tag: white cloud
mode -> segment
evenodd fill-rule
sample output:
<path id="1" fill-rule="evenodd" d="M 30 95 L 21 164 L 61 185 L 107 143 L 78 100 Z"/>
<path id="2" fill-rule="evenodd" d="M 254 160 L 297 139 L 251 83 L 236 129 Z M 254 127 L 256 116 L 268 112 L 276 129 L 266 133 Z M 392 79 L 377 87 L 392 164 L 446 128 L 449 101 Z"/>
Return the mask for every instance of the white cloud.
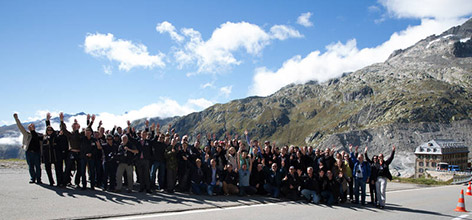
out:
<path id="1" fill-rule="evenodd" d="M 202 37 L 201 33 L 191 28 L 182 28 L 181 33 L 185 40 L 183 45 L 174 48 L 174 57 L 178 64 L 179 69 L 195 63 L 198 67 L 197 71 L 187 74 L 189 76 L 201 73 L 217 73 L 225 71 L 232 66 L 241 64 L 243 62 L 237 59 L 233 53 L 243 51 L 247 54 L 254 56 L 258 56 L 267 45 L 271 44 L 273 40 L 285 40 L 289 38 L 298 38 L 303 36 L 299 32 L 291 27 L 283 25 L 275 25 L 267 32 L 257 25 L 246 22 L 240 22 L 236 23 L 230 22 L 226 22 L 214 30 L 210 38 L 205 41 Z M 171 23 L 166 22 L 166 27 L 173 27 Z M 179 42 L 178 38 L 173 40 Z M 162 26 L 161 22 L 158 26 Z"/>
<path id="2" fill-rule="evenodd" d="M 97 33 L 95 34 L 87 34 L 84 44 L 84 48 L 86 53 L 96 57 L 106 57 L 111 61 L 115 61 L 119 62 L 119 69 L 122 70 L 128 71 L 136 67 L 142 67 L 151 69 L 155 67 L 166 67 L 163 59 L 165 55 L 161 53 L 154 55 L 150 55 L 146 46 L 142 44 L 120 39 L 115 39 L 112 33 L 104 34 Z"/>
<path id="3" fill-rule="evenodd" d="M 214 82 L 208 82 L 204 84 L 203 83 L 200 87 L 203 89 L 208 88 L 213 88 L 214 86 Z"/>
<path id="4" fill-rule="evenodd" d="M 270 32 L 272 37 L 279 40 L 285 40 L 289 38 L 300 38 L 304 36 L 299 33 L 299 32 L 291 27 L 284 25 L 275 25 L 271 27 Z"/>
<path id="5" fill-rule="evenodd" d="M 339 77 L 342 73 L 353 71 L 377 62 L 383 62 L 395 49 L 405 48 L 430 35 L 435 34 L 439 34 L 452 26 L 463 23 L 465 19 L 450 19 L 444 20 L 422 19 L 421 24 L 416 26 L 411 26 L 402 31 L 393 33 L 388 41 L 376 47 L 359 49 L 354 38 L 344 43 L 338 42 L 326 46 L 326 52 L 322 53 L 317 50 L 310 53 L 305 57 L 299 55 L 295 56 L 284 62 L 282 66 L 277 70 L 273 71 L 265 67 L 261 67 L 256 69 L 249 95 L 255 95 L 266 96 L 272 94 L 282 87 L 291 83 L 304 83 L 311 80 L 316 80 L 322 82 L 332 78 Z"/>
<path id="6" fill-rule="evenodd" d="M 388 12 L 396 17 L 401 18 L 429 18 L 444 19 L 459 18 L 470 15 L 472 11 L 472 4 L 470 0 L 413 0 L 415 1 L 407 0 L 379 0 L 380 4 L 381 4 L 386 8 Z"/>
<path id="7" fill-rule="evenodd" d="M 172 24 L 167 21 L 164 21 L 164 22 L 157 24 L 156 29 L 159 33 L 169 33 L 170 37 L 174 40 L 180 42 L 184 40 L 184 39 L 185 38 L 177 33 L 175 28 Z"/>
<path id="8" fill-rule="evenodd" d="M 233 86 L 231 85 L 232 86 L 228 86 L 222 87 L 220 89 L 220 93 L 224 95 L 225 97 L 229 97 L 230 93 L 231 95 L 232 89 Z"/>
<path id="9" fill-rule="evenodd" d="M 214 104 L 212 101 L 207 100 L 203 98 L 198 98 L 200 99 L 189 99 L 188 102 L 189 104 L 194 105 L 202 109 L 204 109 Z"/>
<path id="10" fill-rule="evenodd" d="M 181 116 L 205 109 L 214 103 L 203 98 L 195 99 L 188 99 L 186 103 L 180 104 L 175 100 L 165 97 L 160 97 L 157 102 L 143 107 L 137 110 L 133 110 L 122 114 L 114 114 L 106 112 L 98 113 L 93 128 L 95 129 L 99 122 L 101 120 L 105 129 L 111 130 L 114 125 L 125 127 L 127 126 L 127 120 L 133 121 L 133 120 L 145 118 L 159 117 L 163 118 L 177 116 Z M 21 146 L 22 137 L 19 131 L 16 133 L 6 137 L 0 138 L 0 145 L 16 145 Z M 86 124 L 86 115 L 79 115 L 81 116 L 72 117 L 65 121 L 68 129 L 71 129 L 71 126 L 75 118 L 83 129 Z M 45 119 L 48 110 L 41 110 L 36 112 L 35 117 L 28 117 L 24 122 L 40 120 Z M 51 126 L 55 129 L 59 129 L 60 125 L 51 120 Z M 59 112 L 51 112 L 52 117 L 58 117 Z M 38 130 L 38 132 L 44 133 L 44 127 L 42 130 Z"/>
<path id="11" fill-rule="evenodd" d="M 108 65 L 103 65 L 103 70 L 106 75 L 112 75 L 112 66 Z"/>
<path id="12" fill-rule="evenodd" d="M 302 13 L 297 19 L 297 23 L 301 25 L 306 27 L 310 27 L 314 25 L 313 24 L 310 20 L 310 18 L 312 15 L 312 13 L 310 12 L 305 12 L 307 13 Z"/>

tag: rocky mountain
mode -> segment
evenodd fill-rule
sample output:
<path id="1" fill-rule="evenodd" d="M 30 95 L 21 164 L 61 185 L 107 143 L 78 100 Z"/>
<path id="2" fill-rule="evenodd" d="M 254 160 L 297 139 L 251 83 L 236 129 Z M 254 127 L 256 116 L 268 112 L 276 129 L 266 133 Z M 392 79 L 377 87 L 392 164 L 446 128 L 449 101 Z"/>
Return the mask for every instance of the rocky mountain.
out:
<path id="1" fill-rule="evenodd" d="M 252 138 L 275 141 L 279 144 L 310 145 L 321 147 L 335 145 L 340 149 L 347 149 L 347 145 L 369 146 L 372 153 L 389 153 L 392 145 L 397 145 L 398 152 L 393 167 L 406 176 L 413 172 L 414 147 L 433 138 L 452 138 L 472 146 L 472 139 L 470 133 L 472 126 L 472 19 L 460 26 L 454 27 L 439 35 L 430 36 L 405 49 L 395 51 L 385 62 L 372 65 L 323 83 L 309 82 L 304 84 L 287 86 L 267 97 L 250 97 L 212 106 L 204 110 L 176 119 L 173 123 L 178 133 L 194 135 L 198 133 L 216 133 L 220 138 L 227 132 L 234 134 L 242 134 L 245 129 L 249 130 Z"/>
<path id="2" fill-rule="evenodd" d="M 249 97 L 224 104 L 216 104 L 200 112 L 196 112 L 185 116 L 165 119 L 153 118 L 150 122 L 158 122 L 162 125 L 171 123 L 178 133 L 194 137 L 199 133 L 215 133 L 220 139 L 226 133 L 242 135 L 246 128 L 252 139 L 277 141 L 277 145 L 290 145 L 324 147 L 336 146 L 340 150 L 346 150 L 349 144 L 363 147 L 368 146 L 370 154 L 384 153 L 389 154 L 392 145 L 397 146 L 397 154 L 392 166 L 400 175 L 409 176 L 414 172 L 414 148 L 420 144 L 433 138 L 449 138 L 465 142 L 468 146 L 472 146 L 472 138 L 470 134 L 472 126 L 472 19 L 460 26 L 454 27 L 439 35 L 430 36 L 408 48 L 396 51 L 384 62 L 368 66 L 352 73 L 346 73 L 342 77 L 319 83 L 314 81 L 297 85 L 289 85 L 266 97 Z M 134 126 L 143 127 L 144 119 L 132 122 Z"/>

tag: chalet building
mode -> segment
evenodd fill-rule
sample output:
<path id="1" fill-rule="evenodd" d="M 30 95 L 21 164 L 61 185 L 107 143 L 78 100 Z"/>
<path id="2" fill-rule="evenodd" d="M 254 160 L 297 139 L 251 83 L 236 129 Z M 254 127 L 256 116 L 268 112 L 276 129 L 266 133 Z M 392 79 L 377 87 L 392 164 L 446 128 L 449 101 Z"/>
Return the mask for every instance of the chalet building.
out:
<path id="1" fill-rule="evenodd" d="M 455 141 L 451 139 L 435 139 L 428 142 L 422 144 L 416 148 L 415 153 L 416 158 L 415 161 L 415 178 L 423 176 L 426 170 L 436 170 L 438 163 L 442 162 L 451 165 L 455 165 L 459 166 L 460 170 L 466 170 L 468 163 L 468 155 L 469 151 L 467 146 L 463 143 Z"/>

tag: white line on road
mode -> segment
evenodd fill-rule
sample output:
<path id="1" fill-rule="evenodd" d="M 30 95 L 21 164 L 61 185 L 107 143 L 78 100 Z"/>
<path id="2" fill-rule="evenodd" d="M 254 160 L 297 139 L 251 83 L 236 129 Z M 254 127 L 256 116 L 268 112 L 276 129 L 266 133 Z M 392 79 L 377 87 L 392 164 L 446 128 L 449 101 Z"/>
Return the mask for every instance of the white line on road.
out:
<path id="1" fill-rule="evenodd" d="M 454 220 L 462 220 L 468 217 L 470 215 L 462 215 L 458 217 L 453 219 Z"/>
<path id="2" fill-rule="evenodd" d="M 176 212 L 162 213 L 152 214 L 133 216 L 129 216 L 113 218 L 108 218 L 113 220 L 117 220 L 128 219 L 126 220 L 133 219 L 137 219 L 154 218 L 170 216 L 182 215 L 199 213 L 212 212 L 214 211 L 229 210 L 257 207 L 264 206 L 270 206 L 278 204 L 276 203 L 270 203 L 266 204 L 246 205 L 241 206 L 217 208 L 203 209 L 186 211 Z"/>
<path id="3" fill-rule="evenodd" d="M 400 189 L 392 191 L 388 191 L 385 193 L 391 193 L 406 192 L 415 191 L 426 190 L 430 190 L 438 188 L 442 188 L 457 187 L 457 185 L 448 185 L 446 186 L 430 187 L 419 188 L 409 189 Z"/>

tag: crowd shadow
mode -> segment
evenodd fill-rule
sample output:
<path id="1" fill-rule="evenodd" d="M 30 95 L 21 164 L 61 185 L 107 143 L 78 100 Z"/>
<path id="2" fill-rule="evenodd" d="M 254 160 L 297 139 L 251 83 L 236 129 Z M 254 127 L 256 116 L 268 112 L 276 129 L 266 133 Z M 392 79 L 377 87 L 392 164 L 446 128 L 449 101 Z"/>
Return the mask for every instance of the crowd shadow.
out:
<path id="1" fill-rule="evenodd" d="M 455 216 L 428 210 L 414 209 L 395 204 L 388 203 L 384 209 L 380 209 L 370 204 L 362 205 L 347 202 L 330 206 L 323 204 L 319 205 L 307 202 L 303 199 L 294 201 L 257 195 L 240 197 L 241 196 L 225 196 L 221 195 L 215 196 L 201 195 L 197 195 L 185 193 L 179 193 L 155 192 L 150 194 L 134 191 L 131 193 L 124 192 L 118 193 L 101 190 L 103 189 L 89 190 L 91 189 L 84 190 L 72 187 L 62 188 L 43 184 L 42 187 L 55 192 L 59 196 L 73 198 L 86 197 L 99 200 L 103 202 L 110 202 L 121 205 L 133 205 L 146 203 L 151 204 L 178 204 L 190 208 L 195 205 L 204 205 L 216 208 L 223 208 L 226 206 L 235 206 L 276 203 L 280 205 L 285 206 L 292 204 L 301 204 L 309 206 L 314 206 L 332 209 L 337 209 L 342 208 L 349 209 L 353 211 L 368 211 L 373 213 L 388 212 L 399 212 L 419 214 L 429 216 L 437 216 L 451 218 L 455 218 Z M 137 189 L 136 184 L 134 189 Z"/>
<path id="2" fill-rule="evenodd" d="M 42 184 L 41 187 L 55 192 L 59 197 L 70 198 L 77 198 L 86 197 L 104 202 L 110 202 L 122 205 L 133 205 L 146 203 L 155 204 L 179 204 L 190 208 L 194 205 L 205 205 L 217 208 L 222 208 L 226 206 L 262 204 L 278 202 L 283 201 L 279 199 L 256 195 L 248 197 L 216 195 L 218 196 L 198 195 L 175 192 L 176 193 L 158 192 L 154 192 L 150 194 L 136 191 L 137 187 L 135 186 L 134 191 L 130 193 L 123 191 L 119 193 L 114 192 L 104 191 L 100 188 L 83 190 L 80 188 L 71 187 L 63 188 Z"/>

